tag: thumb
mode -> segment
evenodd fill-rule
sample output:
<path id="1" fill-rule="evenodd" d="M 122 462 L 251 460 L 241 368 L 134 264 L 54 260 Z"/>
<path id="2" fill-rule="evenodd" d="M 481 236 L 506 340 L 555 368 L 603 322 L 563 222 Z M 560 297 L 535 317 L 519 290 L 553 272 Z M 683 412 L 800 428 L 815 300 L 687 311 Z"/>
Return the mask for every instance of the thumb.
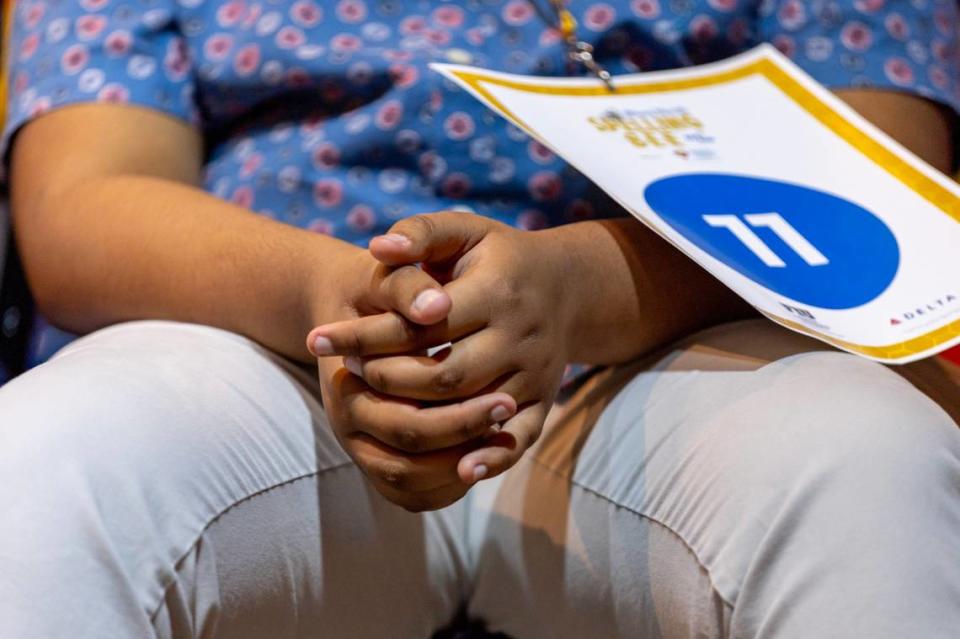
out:
<path id="1" fill-rule="evenodd" d="M 439 213 L 417 215 L 397 222 L 386 235 L 376 237 L 371 240 L 369 249 L 374 258 L 388 266 L 406 265 L 419 262 L 440 263 L 455 259 L 472 249 L 491 229 L 495 223 L 489 219 L 470 213 L 443 212 Z"/>

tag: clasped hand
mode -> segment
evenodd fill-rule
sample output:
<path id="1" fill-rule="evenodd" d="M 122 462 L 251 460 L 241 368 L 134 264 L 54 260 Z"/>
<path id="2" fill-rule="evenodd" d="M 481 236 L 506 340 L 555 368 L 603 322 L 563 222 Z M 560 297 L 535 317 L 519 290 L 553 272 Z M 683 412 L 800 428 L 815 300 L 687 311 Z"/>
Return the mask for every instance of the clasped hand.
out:
<path id="1" fill-rule="evenodd" d="M 511 467 L 538 437 L 557 390 L 567 361 L 567 296 L 562 249 L 544 232 L 524 232 L 471 213 L 440 213 L 409 218 L 394 225 L 389 234 L 372 239 L 368 252 L 380 265 L 373 288 L 385 292 L 377 305 L 356 304 L 352 318 L 316 327 L 308 337 L 308 346 L 319 359 L 321 385 L 326 412 L 338 439 L 380 493 L 401 506 L 414 511 L 441 508 L 458 500 L 479 480 L 495 476 Z"/>

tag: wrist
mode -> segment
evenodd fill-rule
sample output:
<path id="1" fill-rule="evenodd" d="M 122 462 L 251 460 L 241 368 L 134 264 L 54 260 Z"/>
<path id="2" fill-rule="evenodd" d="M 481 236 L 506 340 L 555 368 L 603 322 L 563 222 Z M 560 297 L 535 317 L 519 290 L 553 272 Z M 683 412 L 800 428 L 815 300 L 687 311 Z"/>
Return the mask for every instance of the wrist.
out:
<path id="1" fill-rule="evenodd" d="M 632 250 L 629 239 L 620 232 L 618 220 L 597 220 L 565 225 L 544 231 L 548 236 L 554 252 L 554 268 L 562 288 L 559 313 L 562 322 L 566 354 L 570 363 L 607 364 L 630 359 L 637 354 L 644 330 L 640 311 L 643 276 L 633 268 L 627 254 Z"/>
<path id="2" fill-rule="evenodd" d="M 316 326 L 343 319 L 343 312 L 349 301 L 350 282 L 360 274 L 364 249 L 332 237 L 313 234 L 307 261 L 303 305 L 308 331 Z"/>
<path id="3" fill-rule="evenodd" d="M 580 356 L 584 349 L 584 328 L 590 324 L 585 316 L 596 300 L 591 294 L 585 272 L 593 261 L 590 256 L 591 248 L 588 243 L 583 242 L 577 225 L 565 225 L 531 233 L 542 248 L 534 253 L 539 266 L 545 269 L 545 280 L 552 284 L 548 287 L 548 296 L 555 301 L 544 311 L 551 314 L 558 331 L 558 346 L 566 363 L 581 362 Z"/>

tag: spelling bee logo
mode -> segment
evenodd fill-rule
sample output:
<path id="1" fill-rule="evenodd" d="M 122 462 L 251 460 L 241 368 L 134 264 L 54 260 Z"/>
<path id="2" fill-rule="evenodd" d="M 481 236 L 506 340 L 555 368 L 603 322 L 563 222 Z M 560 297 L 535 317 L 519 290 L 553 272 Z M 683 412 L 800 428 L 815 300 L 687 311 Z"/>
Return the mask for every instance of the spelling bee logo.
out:
<path id="1" fill-rule="evenodd" d="M 600 133 L 621 133 L 626 140 L 646 155 L 660 155 L 664 152 L 670 152 L 679 158 L 711 158 L 714 154 L 710 146 L 715 143 L 715 139 L 705 133 L 703 122 L 683 107 L 641 110 L 626 109 L 621 112 L 610 110 L 599 116 L 588 117 L 587 121 Z"/>
<path id="2" fill-rule="evenodd" d="M 946 295 L 923 305 L 902 313 L 895 317 L 891 317 L 889 322 L 891 326 L 895 326 L 936 315 L 941 311 L 946 310 L 958 301 L 958 297 L 953 294 L 946 294 Z"/>

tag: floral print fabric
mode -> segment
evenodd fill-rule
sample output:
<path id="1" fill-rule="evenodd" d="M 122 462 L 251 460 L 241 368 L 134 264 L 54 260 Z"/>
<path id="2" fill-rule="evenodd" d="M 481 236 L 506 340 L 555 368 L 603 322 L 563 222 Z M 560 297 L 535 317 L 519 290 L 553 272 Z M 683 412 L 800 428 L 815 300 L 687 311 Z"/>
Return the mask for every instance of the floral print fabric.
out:
<path id="1" fill-rule="evenodd" d="M 431 0 L 26 0 L 16 3 L 10 52 L 10 100 L 4 145 L 23 123 L 49 110 L 79 102 L 130 103 L 162 112 L 201 128 L 209 142 L 204 187 L 213 194 L 287 223 L 361 244 L 399 219 L 417 213 L 459 207 L 530 229 L 619 213 L 617 208 L 576 171 L 428 69 L 434 61 L 465 63 L 516 73 L 544 75 L 582 74 L 582 69 L 568 67 L 557 32 L 547 22 L 549 0 L 470 0 L 457 3 Z M 569 0 L 582 39 L 591 41 L 602 64 L 615 74 L 678 67 L 721 59 L 767 40 L 828 87 L 870 86 L 919 94 L 955 107 L 960 106 L 957 2 L 951 0 L 610 0 L 601 2 Z M 66 339 L 37 320 L 31 362 L 42 361 Z"/>

